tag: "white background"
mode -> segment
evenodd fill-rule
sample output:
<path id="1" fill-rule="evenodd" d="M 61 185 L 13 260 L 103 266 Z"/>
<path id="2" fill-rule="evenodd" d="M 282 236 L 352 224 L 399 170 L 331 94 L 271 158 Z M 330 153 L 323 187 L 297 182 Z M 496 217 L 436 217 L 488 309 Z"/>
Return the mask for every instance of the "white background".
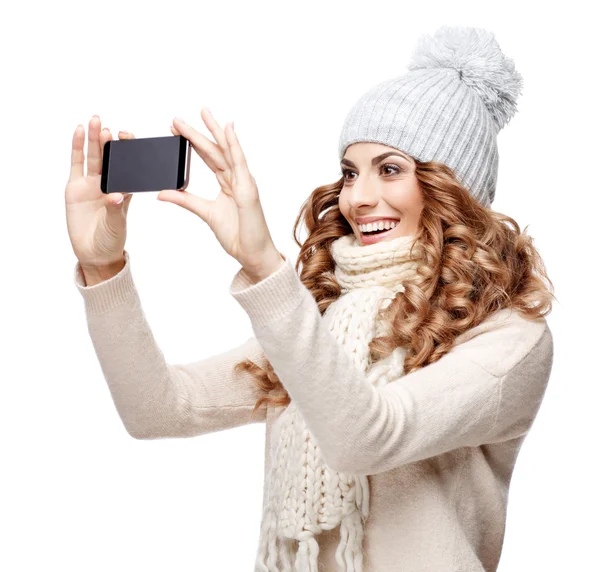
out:
<path id="1" fill-rule="evenodd" d="M 232 119 L 257 184 L 276 247 L 295 260 L 298 251 L 291 230 L 302 203 L 314 188 L 339 179 L 337 140 L 346 113 L 363 92 L 383 80 L 403 74 L 418 37 L 448 23 L 490 28 L 526 81 L 517 115 L 499 135 L 500 171 L 494 209 L 512 216 L 536 240 L 560 299 L 548 319 L 555 341 L 554 365 L 545 400 L 518 459 L 512 482 L 501 572 L 591 570 L 598 565 L 597 423 L 600 380 L 596 366 L 599 316 L 597 306 L 598 158 L 597 31 L 589 10 L 592 3 L 474 2 L 71 2 L 27 3 L 4 9 L 0 37 L 2 56 L 2 169 L 2 343 L 0 413 L 1 569 L 10 572 L 51 570 L 96 572 L 251 570 L 257 548 L 263 485 L 264 424 L 256 424 L 190 439 L 134 440 L 127 434 L 114 407 L 88 335 L 83 301 L 72 280 L 76 261 L 66 229 L 64 199 L 73 130 L 97 113 L 116 139 L 118 129 L 131 130 L 137 137 L 168 136 L 172 117 L 179 115 L 208 135 L 198 111 L 207 104 L 222 125 Z M 227 291 L 239 264 L 222 250 L 209 228 L 194 214 L 146 193 L 134 196 L 129 213 L 128 242 L 134 279 L 155 337 L 169 363 L 196 361 L 239 345 L 253 334 L 247 315 Z M 190 192 L 214 199 L 218 181 L 198 156 L 193 156 Z"/>

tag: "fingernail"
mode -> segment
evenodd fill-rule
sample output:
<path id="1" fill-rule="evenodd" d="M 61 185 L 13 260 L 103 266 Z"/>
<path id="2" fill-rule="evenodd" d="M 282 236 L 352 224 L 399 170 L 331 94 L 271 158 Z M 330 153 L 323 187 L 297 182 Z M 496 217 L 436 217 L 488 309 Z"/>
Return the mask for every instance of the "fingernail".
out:
<path id="1" fill-rule="evenodd" d="M 122 134 L 126 134 L 129 132 L 125 131 L 121 130 L 121 131 L 118 132 Z"/>
<path id="2" fill-rule="evenodd" d="M 121 198 L 119 200 L 115 201 L 115 205 L 121 204 L 123 202 L 124 198 L 124 196 L 121 196 Z"/>
<path id="3" fill-rule="evenodd" d="M 175 119 L 183 123 L 185 123 L 185 121 L 180 117 L 175 117 Z"/>

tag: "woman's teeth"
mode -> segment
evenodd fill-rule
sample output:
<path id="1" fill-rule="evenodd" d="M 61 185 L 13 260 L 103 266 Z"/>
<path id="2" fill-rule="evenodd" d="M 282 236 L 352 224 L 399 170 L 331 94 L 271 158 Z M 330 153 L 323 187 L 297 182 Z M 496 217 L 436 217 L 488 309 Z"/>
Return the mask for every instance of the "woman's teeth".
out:
<path id="1" fill-rule="evenodd" d="M 374 232 L 393 229 L 397 225 L 397 221 L 380 221 L 380 222 L 365 224 L 358 225 L 360 232 L 365 233 Z"/>

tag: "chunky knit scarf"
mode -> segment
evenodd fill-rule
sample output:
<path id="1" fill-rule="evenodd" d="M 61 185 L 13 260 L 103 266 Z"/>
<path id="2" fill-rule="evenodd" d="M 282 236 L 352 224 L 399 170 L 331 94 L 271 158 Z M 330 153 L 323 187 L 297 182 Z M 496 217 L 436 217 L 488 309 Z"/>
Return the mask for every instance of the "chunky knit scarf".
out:
<path id="1" fill-rule="evenodd" d="M 363 556 L 362 551 L 363 525 L 368 515 L 369 489 L 367 477 L 336 472 L 327 466 L 317 445 L 292 401 L 274 423 L 271 430 L 270 460 L 272 471 L 268 477 L 268 487 L 260 534 L 260 541 L 255 570 L 262 572 L 318 572 L 317 564 L 319 548 L 315 535 L 339 526 L 340 541 L 336 551 L 337 570 L 349 572 L 363 572 Z M 327 309 L 323 317 L 329 329 L 358 367 L 367 374 L 367 381 L 379 387 L 404 374 L 404 350 L 398 347 L 389 357 L 371 364 L 368 345 L 375 336 L 386 335 L 376 315 L 380 308 L 387 307 L 397 293 L 404 291 L 403 281 L 409 279 L 419 280 L 415 269 L 422 263 L 420 243 L 415 245 L 411 259 L 408 254 L 414 237 L 405 236 L 362 246 L 354 234 L 337 238 L 329 248 L 335 263 L 335 276 L 343 292 Z"/>

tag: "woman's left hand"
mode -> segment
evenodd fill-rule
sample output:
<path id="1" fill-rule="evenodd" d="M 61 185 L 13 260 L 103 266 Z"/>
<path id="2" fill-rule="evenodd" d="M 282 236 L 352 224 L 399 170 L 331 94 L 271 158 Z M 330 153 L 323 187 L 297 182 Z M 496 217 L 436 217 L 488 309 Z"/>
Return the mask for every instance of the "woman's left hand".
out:
<path id="1" fill-rule="evenodd" d="M 192 194 L 186 191 L 172 190 L 160 190 L 157 199 L 179 205 L 200 217 L 211 229 L 224 250 L 241 264 L 243 272 L 253 281 L 259 281 L 278 269 L 285 261 L 273 243 L 259 198 L 258 189 L 254 178 L 249 171 L 245 157 L 233 128 L 233 123 L 228 123 L 223 131 L 207 109 L 203 108 L 201 112 L 202 119 L 216 140 L 216 144 L 179 118 L 174 119 L 171 129 L 174 135 L 182 135 L 190 141 L 194 150 L 215 174 L 220 186 L 220 192 L 216 199 L 211 201 Z"/>

